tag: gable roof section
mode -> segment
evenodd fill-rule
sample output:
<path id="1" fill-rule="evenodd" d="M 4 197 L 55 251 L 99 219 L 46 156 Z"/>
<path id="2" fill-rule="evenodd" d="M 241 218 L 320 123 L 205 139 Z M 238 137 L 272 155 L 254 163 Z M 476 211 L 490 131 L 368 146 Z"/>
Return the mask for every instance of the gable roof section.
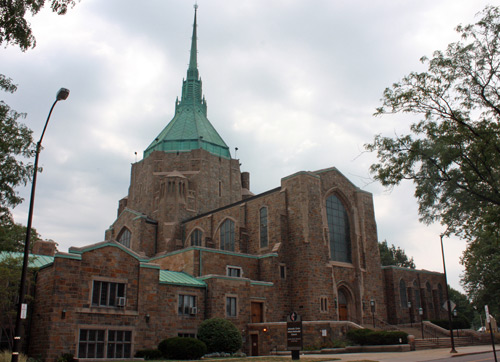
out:
<path id="1" fill-rule="evenodd" d="M 206 283 L 195 278 L 186 273 L 182 272 L 178 272 L 166 270 L 160 270 L 160 275 L 159 279 L 160 283 L 174 285 L 178 285 L 191 287 L 206 288 Z"/>
<path id="2" fill-rule="evenodd" d="M 54 260 L 53 256 L 40 255 L 34 254 L 30 254 L 29 262 L 28 267 L 31 268 L 42 268 L 52 264 Z M 1 262 L 10 257 L 15 258 L 23 259 L 25 253 L 17 252 L 8 252 L 4 251 L 0 253 L 0 262 Z"/>

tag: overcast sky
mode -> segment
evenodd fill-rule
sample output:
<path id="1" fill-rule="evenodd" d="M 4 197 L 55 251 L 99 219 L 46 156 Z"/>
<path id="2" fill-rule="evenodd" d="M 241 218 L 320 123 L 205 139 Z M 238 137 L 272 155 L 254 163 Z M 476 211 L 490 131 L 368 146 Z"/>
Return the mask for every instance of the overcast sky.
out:
<path id="1" fill-rule="evenodd" d="M 439 238 L 444 229 L 441 225 L 427 226 L 419 223 L 413 185 L 407 182 L 389 192 L 370 179 L 369 167 L 375 160 L 374 154 L 364 153 L 363 145 L 372 141 L 374 134 L 392 135 L 407 132 L 412 117 L 399 115 L 372 117 L 385 88 L 412 71 L 424 71 L 419 59 L 458 40 L 455 25 L 471 23 L 488 2 L 480 0 L 240 0 L 198 0 L 198 64 L 208 105 L 208 117 L 230 148 L 233 157 L 240 159 L 242 170 L 251 173 L 251 191 L 257 194 L 279 186 L 281 178 L 298 171 L 310 171 L 335 166 L 357 186 L 373 193 L 379 240 L 402 247 L 421 269 L 443 271 Z M 33 131 L 37 141 L 58 88 L 69 87 L 71 94 L 67 100 L 57 104 L 44 140 L 40 161 L 43 171 L 38 178 L 33 225 L 44 238 L 56 240 L 61 250 L 103 241 L 105 231 L 115 219 L 118 201 L 127 194 L 130 176 L 130 164 L 142 158 L 142 152 L 173 117 L 175 100 L 180 94 L 188 63 L 193 19 L 193 2 L 184 0 L 82 0 L 66 16 L 58 16 L 45 9 L 30 20 L 37 42 L 37 47 L 24 53 L 12 46 L 0 49 L 0 71 L 19 85 L 17 93 L 0 95 L 15 110 L 28 113 L 25 122 Z M 445 240 L 447 269 L 451 286 L 460 289 L 459 276 L 463 269 L 458 261 L 466 243 L 454 238 Z M 27 201 L 14 210 L 15 221 L 26 224 L 29 189 L 19 189 Z"/>

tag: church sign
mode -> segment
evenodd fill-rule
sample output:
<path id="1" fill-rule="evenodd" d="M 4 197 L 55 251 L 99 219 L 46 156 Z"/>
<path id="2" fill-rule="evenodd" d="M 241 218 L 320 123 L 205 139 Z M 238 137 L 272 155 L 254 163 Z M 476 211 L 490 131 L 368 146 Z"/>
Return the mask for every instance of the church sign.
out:
<path id="1" fill-rule="evenodd" d="M 299 352 L 302 348 L 302 322 L 300 316 L 296 312 L 292 312 L 287 318 L 287 349 L 293 351 L 295 350 Z"/>

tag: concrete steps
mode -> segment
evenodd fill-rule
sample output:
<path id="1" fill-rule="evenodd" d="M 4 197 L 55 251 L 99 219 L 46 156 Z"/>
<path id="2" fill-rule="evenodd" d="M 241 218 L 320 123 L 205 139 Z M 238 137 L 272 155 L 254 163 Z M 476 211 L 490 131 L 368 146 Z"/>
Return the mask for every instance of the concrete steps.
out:
<path id="1" fill-rule="evenodd" d="M 438 348 L 451 348 L 451 341 L 450 337 L 441 338 L 415 339 L 415 349 L 418 350 Z M 455 347 L 474 345 L 474 341 L 469 337 L 454 337 L 454 343 Z"/>

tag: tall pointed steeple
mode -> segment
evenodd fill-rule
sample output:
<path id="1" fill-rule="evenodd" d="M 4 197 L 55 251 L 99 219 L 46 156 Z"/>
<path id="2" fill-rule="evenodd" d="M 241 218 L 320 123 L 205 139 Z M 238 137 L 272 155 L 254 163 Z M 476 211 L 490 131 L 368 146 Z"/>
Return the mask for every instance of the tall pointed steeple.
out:
<path id="1" fill-rule="evenodd" d="M 174 152 L 187 152 L 192 150 L 201 148 L 215 155 L 230 159 L 231 157 L 228 147 L 207 118 L 207 107 L 205 99 L 202 96 L 202 84 L 199 74 L 197 63 L 197 5 L 195 5 L 195 11 L 192 37 L 191 42 L 190 59 L 187 73 L 187 77 L 183 82 L 181 100 L 176 100 L 174 117 L 144 152 L 144 158 L 148 157 L 153 151 Z"/>

